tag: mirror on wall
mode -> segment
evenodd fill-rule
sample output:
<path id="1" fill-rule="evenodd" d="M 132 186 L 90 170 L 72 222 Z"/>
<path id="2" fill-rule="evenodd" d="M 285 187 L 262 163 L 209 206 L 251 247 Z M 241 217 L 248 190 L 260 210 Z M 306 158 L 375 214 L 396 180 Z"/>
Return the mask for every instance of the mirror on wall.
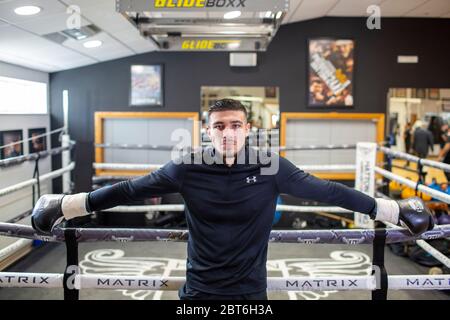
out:
<path id="1" fill-rule="evenodd" d="M 238 100 L 246 107 L 248 115 L 248 121 L 251 125 L 251 131 L 250 140 L 260 146 L 270 144 L 271 141 L 278 140 L 278 133 L 280 117 L 279 96 L 279 87 L 257 87 L 251 86 L 247 87 L 235 86 L 203 86 L 201 89 L 201 109 L 202 131 L 202 143 L 206 145 L 209 141 L 206 131 L 208 124 L 208 108 L 220 99 L 227 98 Z"/>
<path id="2" fill-rule="evenodd" d="M 392 146 L 392 148 L 399 151 L 417 154 L 417 150 L 414 150 L 413 142 L 414 132 L 419 128 L 431 133 L 433 144 L 433 151 L 430 147 L 425 157 L 432 158 L 437 157 L 446 140 L 448 123 L 450 123 L 450 88 L 390 88 L 388 95 L 388 111 L 389 115 L 388 119 L 387 136 Z"/>

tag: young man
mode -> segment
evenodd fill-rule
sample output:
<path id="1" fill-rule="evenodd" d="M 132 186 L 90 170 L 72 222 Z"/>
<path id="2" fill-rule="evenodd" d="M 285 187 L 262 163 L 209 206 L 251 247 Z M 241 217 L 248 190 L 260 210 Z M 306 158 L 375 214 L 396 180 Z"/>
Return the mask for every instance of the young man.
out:
<path id="1" fill-rule="evenodd" d="M 419 199 L 398 202 L 372 198 L 362 193 L 338 183 L 322 180 L 300 170 L 289 161 L 275 154 L 262 154 L 247 146 L 245 142 L 250 130 L 245 109 L 240 102 L 223 98 L 209 109 L 210 124 L 206 130 L 211 139 L 213 147 L 178 160 L 170 162 L 160 169 L 148 175 L 89 192 L 72 195 L 44 195 L 36 204 L 32 217 L 33 228 L 48 234 L 59 222 L 101 210 L 168 193 L 179 192 L 185 200 L 187 220 L 189 231 L 186 284 L 179 293 L 181 299 L 266 299 L 266 266 L 268 243 L 278 195 L 282 193 L 322 202 L 367 214 L 376 219 L 396 223 L 403 222 L 413 233 L 417 234 L 433 228 L 432 216 Z"/>

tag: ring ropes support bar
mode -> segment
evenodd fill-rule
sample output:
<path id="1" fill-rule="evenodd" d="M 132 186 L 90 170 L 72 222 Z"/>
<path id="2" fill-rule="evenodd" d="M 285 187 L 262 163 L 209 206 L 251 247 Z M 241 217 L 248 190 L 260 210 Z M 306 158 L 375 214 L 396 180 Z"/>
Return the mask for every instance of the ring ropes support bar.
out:
<path id="1" fill-rule="evenodd" d="M 108 163 L 93 163 L 93 169 L 116 170 L 156 170 L 162 167 L 164 165 L 156 164 L 130 164 Z M 354 171 L 356 167 L 353 165 L 303 165 L 297 167 L 306 171 Z"/>
<path id="2" fill-rule="evenodd" d="M 415 189 L 417 185 L 418 190 L 446 203 L 450 203 L 450 195 L 430 188 L 424 185 L 419 184 L 418 186 L 414 181 L 410 180 L 398 175 L 392 173 L 388 171 L 378 167 L 375 167 L 375 172 L 389 179 L 396 181 L 409 187 L 413 189 Z"/>
<path id="3" fill-rule="evenodd" d="M 399 158 L 418 163 L 420 162 L 423 166 L 426 166 L 435 168 L 443 170 L 447 172 L 450 172 L 450 165 L 448 164 L 427 159 L 423 159 L 409 154 L 397 151 L 394 151 L 386 147 L 378 147 L 378 150 L 384 153 L 392 156 L 396 158 Z"/>
<path id="4" fill-rule="evenodd" d="M 50 242 L 64 242 L 65 238 L 64 234 L 65 230 L 74 230 L 77 242 L 90 242 L 105 241 L 120 242 L 143 241 L 187 241 L 189 234 L 188 230 L 162 229 L 144 229 L 122 228 L 98 229 L 100 228 L 54 228 L 52 235 L 39 234 L 30 226 L 7 223 L 0 223 L 0 235 L 11 237 L 15 237 L 40 240 Z M 348 244 L 352 245 L 363 244 L 372 244 L 375 237 L 375 230 L 371 229 L 337 229 L 333 230 L 274 230 L 270 232 L 269 242 L 312 244 L 320 243 L 337 244 Z M 450 237 L 450 224 L 437 226 L 432 230 L 424 233 L 418 236 L 413 235 L 406 229 L 386 229 L 386 243 L 395 243 L 420 239 L 426 240 L 444 238 Z"/>
<path id="5" fill-rule="evenodd" d="M 151 205 L 129 206 L 118 206 L 113 208 L 100 210 L 106 212 L 143 212 L 166 211 L 177 211 L 182 212 L 185 210 L 185 206 L 182 204 L 174 205 Z M 339 207 L 325 206 L 305 206 L 283 205 L 277 205 L 276 207 L 276 211 L 298 212 L 317 212 L 315 211 L 334 213 L 351 213 L 354 211 L 344 209 Z"/>
<path id="6" fill-rule="evenodd" d="M 369 290 L 371 291 L 376 289 L 376 276 L 364 276 L 301 277 L 271 277 L 267 278 L 267 289 L 270 291 L 313 291 L 336 290 L 342 291 L 355 290 Z M 108 289 L 151 290 L 174 291 L 179 289 L 185 282 L 185 277 L 119 276 L 96 274 L 87 275 L 73 274 L 72 278 L 75 289 Z M 63 274 L 41 273 L 26 273 L 0 272 L 0 287 L 41 288 L 63 288 Z M 389 289 L 394 290 L 446 290 L 450 289 L 450 275 L 393 275 L 388 277 Z"/>
<path id="7" fill-rule="evenodd" d="M 3 189 L 0 189 L 0 197 L 11 193 L 25 188 L 34 185 L 38 183 L 37 179 L 33 178 L 19 183 Z M 62 168 L 40 176 L 39 181 L 41 182 L 61 176 L 64 173 L 73 170 L 75 166 L 75 162 L 72 162 L 69 166 Z"/>

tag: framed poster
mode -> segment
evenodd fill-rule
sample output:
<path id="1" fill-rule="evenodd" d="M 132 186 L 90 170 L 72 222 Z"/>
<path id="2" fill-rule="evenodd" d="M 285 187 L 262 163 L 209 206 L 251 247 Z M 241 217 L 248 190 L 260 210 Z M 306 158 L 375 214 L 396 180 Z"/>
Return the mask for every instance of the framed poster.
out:
<path id="1" fill-rule="evenodd" d="M 277 87 L 265 87 L 265 97 L 268 98 L 276 98 L 277 96 Z"/>
<path id="2" fill-rule="evenodd" d="M 353 100 L 354 66 L 354 40 L 348 39 L 320 38 L 315 39 L 309 39 L 308 44 L 308 86 L 308 106 L 313 107 L 352 107 L 354 104 Z"/>
<path id="3" fill-rule="evenodd" d="M 415 98 L 425 99 L 426 97 L 426 89 L 424 88 L 417 88 L 416 90 L 416 94 Z"/>
<path id="4" fill-rule="evenodd" d="M 163 106 L 163 65 L 131 65 L 131 77 L 130 100 L 130 106 Z"/>
<path id="5" fill-rule="evenodd" d="M 431 99 L 437 100 L 440 99 L 440 90 L 437 88 L 432 88 L 428 89 L 428 98 Z"/>
<path id="6" fill-rule="evenodd" d="M 28 138 L 30 138 L 29 145 L 29 153 L 34 153 L 47 150 L 46 137 L 47 136 L 41 136 L 46 133 L 46 129 L 44 128 L 37 128 L 35 129 L 29 129 L 28 132 Z"/>
<path id="7" fill-rule="evenodd" d="M 406 98 L 407 96 L 407 89 L 405 88 L 396 88 L 396 97 L 401 98 Z"/>
<path id="8" fill-rule="evenodd" d="M 22 130 L 11 130 L 7 131 L 0 131 L 0 145 L 4 146 L 15 142 L 23 140 Z M 6 159 L 23 155 L 23 143 L 18 143 L 1 149 L 0 158 L 2 159 Z"/>
<path id="9" fill-rule="evenodd" d="M 442 111 L 445 112 L 450 112 L 450 99 L 443 99 L 442 102 Z"/>

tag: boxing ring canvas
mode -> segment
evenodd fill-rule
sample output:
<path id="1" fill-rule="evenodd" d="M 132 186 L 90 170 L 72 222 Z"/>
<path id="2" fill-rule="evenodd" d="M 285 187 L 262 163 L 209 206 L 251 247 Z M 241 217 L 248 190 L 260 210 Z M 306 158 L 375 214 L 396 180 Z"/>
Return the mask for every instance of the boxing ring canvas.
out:
<path id="1" fill-rule="evenodd" d="M 355 113 L 350 114 L 344 113 L 282 113 L 281 117 L 280 138 L 281 146 L 311 145 L 330 145 L 355 144 L 362 141 L 380 143 L 383 141 L 385 126 L 385 118 L 384 114 L 377 114 Z M 349 150 L 315 150 L 298 152 L 292 151 L 285 151 L 280 154 L 299 166 L 306 165 L 355 165 L 355 150 L 347 149 Z M 321 179 L 340 180 L 355 180 L 355 175 L 354 170 L 342 171 L 338 172 L 327 172 L 313 173 Z M 380 153 L 378 160 L 382 159 Z"/>
<path id="2" fill-rule="evenodd" d="M 194 112 L 95 112 L 95 163 L 108 163 L 157 164 L 166 163 L 171 160 L 171 148 L 175 146 L 179 143 L 180 139 L 179 135 L 182 134 L 188 138 L 191 146 L 195 147 L 199 145 L 199 114 Z M 96 176 L 130 176 L 147 174 L 148 172 L 144 170 L 116 170 L 96 169 Z M 138 145 L 171 147 L 164 150 L 151 150 L 143 148 L 139 149 L 126 150 L 114 148 L 104 148 L 97 145 Z"/>

